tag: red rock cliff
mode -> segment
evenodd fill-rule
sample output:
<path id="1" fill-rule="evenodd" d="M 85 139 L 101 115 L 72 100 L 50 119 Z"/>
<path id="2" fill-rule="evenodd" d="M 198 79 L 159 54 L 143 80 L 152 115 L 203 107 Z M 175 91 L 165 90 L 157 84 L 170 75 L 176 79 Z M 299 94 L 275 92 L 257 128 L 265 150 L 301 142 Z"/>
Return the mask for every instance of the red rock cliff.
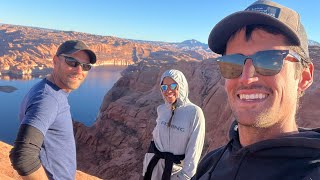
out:
<path id="1" fill-rule="evenodd" d="M 102 36 L 85 33 L 70 31 L 62 31 L 47 29 L 33 27 L 19 26 L 6 24 L 2 24 L 0 27 L 0 76 L 5 74 L 26 75 L 33 75 L 46 74 L 50 72 L 52 67 L 52 63 L 51 60 L 60 44 L 66 40 L 73 39 L 83 40 L 96 53 L 98 61 L 97 61 L 96 65 L 129 65 L 143 60 L 152 61 L 160 61 L 173 62 L 183 60 L 191 61 L 207 59 L 216 55 L 208 49 L 208 46 L 199 42 L 195 43 L 188 43 L 188 41 L 180 43 L 153 42 L 149 41 L 142 41 L 123 39 L 110 36 Z"/>

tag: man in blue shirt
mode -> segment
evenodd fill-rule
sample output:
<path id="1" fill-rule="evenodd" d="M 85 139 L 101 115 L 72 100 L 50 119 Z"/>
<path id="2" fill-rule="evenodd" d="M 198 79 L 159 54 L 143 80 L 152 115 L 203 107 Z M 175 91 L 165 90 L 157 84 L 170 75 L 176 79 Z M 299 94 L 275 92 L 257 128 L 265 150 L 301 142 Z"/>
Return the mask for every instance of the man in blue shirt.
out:
<path id="1" fill-rule="evenodd" d="M 42 80 L 31 88 L 24 98 L 21 104 L 19 116 L 21 124 L 14 146 L 10 153 L 10 158 L 13 168 L 21 175 L 23 179 L 45 179 L 72 180 L 75 178 L 76 166 L 76 151 L 72 120 L 70 112 L 70 108 L 67 97 L 71 91 L 77 89 L 85 79 L 91 67 L 96 61 L 96 54 L 88 48 L 82 41 L 74 40 L 69 40 L 60 45 L 53 59 L 54 68 L 52 74 Z"/>

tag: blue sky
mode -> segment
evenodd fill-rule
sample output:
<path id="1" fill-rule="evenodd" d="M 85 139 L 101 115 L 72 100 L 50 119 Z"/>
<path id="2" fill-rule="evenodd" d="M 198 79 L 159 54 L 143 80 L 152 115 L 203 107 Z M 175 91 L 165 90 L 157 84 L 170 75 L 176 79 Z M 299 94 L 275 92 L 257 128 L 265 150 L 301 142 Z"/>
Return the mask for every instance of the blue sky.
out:
<path id="1" fill-rule="evenodd" d="M 194 39 L 206 43 L 209 34 L 213 26 L 224 17 L 236 11 L 242 10 L 255 1 L 251 0 L 153 0 L 52 0 L 2 0 L 0 7 L 0 23 L 31 26 L 62 30 L 75 31 L 108 36 L 114 36 L 122 38 L 156 41 L 177 42 L 181 42 L 185 40 Z M 316 0 L 309 1 L 297 0 L 274 0 L 274 1 L 287 6 L 299 12 L 303 23 L 307 32 L 309 39 L 320 42 L 320 19 L 318 18 L 320 13 L 320 1 Z"/>

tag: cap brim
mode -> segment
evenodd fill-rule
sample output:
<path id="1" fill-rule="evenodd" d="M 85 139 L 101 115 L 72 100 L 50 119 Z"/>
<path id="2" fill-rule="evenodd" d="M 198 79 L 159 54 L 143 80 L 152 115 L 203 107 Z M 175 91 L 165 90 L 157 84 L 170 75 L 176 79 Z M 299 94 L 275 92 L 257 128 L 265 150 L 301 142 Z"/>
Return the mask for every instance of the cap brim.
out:
<path id="1" fill-rule="evenodd" d="M 95 64 L 96 62 L 96 56 L 94 52 L 88 49 L 84 49 L 86 50 L 82 50 L 84 51 L 89 55 L 90 61 L 91 64 Z"/>
<path id="2" fill-rule="evenodd" d="M 226 44 L 230 37 L 234 32 L 247 25 L 259 24 L 264 25 L 268 25 L 273 26 L 282 31 L 289 37 L 290 37 L 295 44 L 300 45 L 300 41 L 298 35 L 286 25 L 275 18 L 268 15 L 257 12 L 247 11 L 240 11 L 242 12 L 237 12 L 230 15 L 223 19 L 212 29 L 208 39 L 208 45 L 210 49 L 214 52 L 218 54 L 223 54 L 226 48 Z"/>

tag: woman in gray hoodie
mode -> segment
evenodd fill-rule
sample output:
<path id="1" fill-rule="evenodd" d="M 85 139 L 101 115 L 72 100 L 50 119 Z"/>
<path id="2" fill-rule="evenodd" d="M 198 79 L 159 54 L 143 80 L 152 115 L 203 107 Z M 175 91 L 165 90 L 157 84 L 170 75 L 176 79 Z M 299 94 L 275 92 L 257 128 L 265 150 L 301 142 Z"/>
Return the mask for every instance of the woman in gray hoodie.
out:
<path id="1" fill-rule="evenodd" d="M 143 165 L 143 171 L 144 179 L 161 180 L 190 179 L 195 174 L 199 160 L 201 155 L 204 142 L 205 132 L 205 119 L 201 108 L 191 102 L 188 98 L 188 84 L 183 72 L 172 69 L 164 72 L 160 81 L 160 91 L 165 102 L 157 108 L 157 112 L 158 116 L 156 120 L 156 126 L 153 131 L 153 140 L 147 153 L 146 153 Z"/>

